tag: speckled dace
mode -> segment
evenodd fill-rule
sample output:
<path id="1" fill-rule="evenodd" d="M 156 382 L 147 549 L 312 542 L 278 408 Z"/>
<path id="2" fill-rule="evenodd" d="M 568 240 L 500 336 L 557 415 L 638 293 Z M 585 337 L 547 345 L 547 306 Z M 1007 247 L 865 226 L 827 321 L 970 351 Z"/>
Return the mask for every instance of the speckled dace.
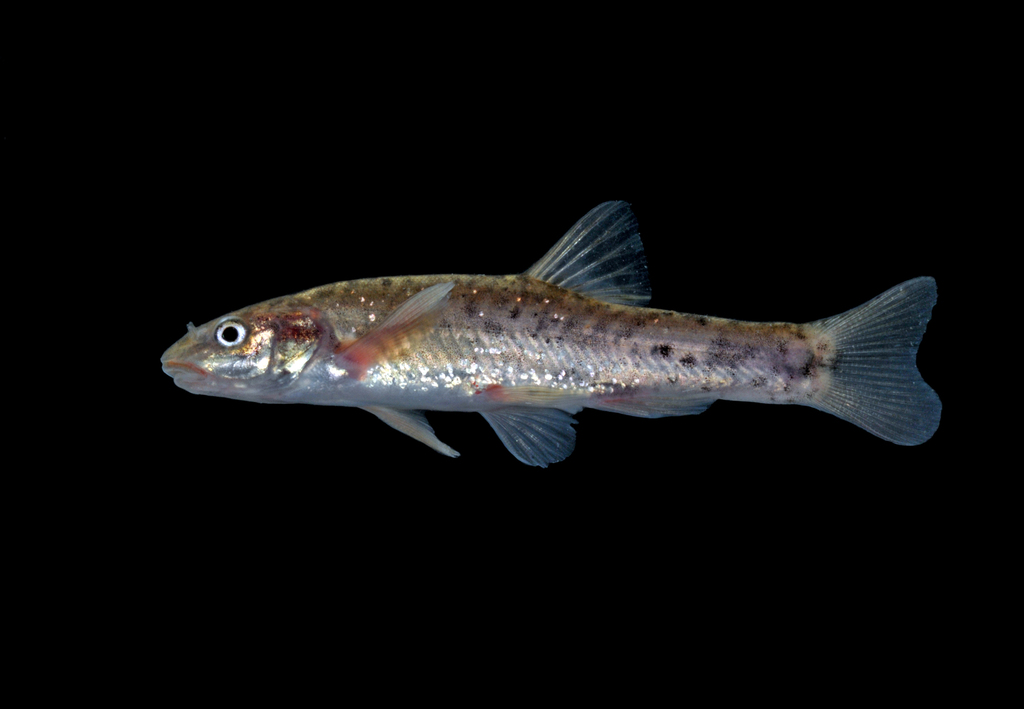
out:
<path id="1" fill-rule="evenodd" d="M 426 420 L 425 410 L 479 412 L 513 455 L 526 464 L 543 466 L 566 458 L 576 445 L 573 414 L 585 407 L 647 418 L 699 413 L 717 399 L 808 405 L 833 414 L 892 442 L 908 446 L 926 441 L 938 427 L 942 404 L 916 369 L 916 352 L 937 296 L 933 278 L 911 280 L 844 314 L 811 323 L 753 323 L 646 308 L 650 295 L 646 264 L 635 218 L 625 202 L 608 202 L 589 212 L 542 258 L 523 274 L 504 276 L 451 275 L 411 276 L 343 281 L 253 305 L 189 330 L 162 357 L 163 369 L 190 392 L 262 402 L 289 402 L 358 407 L 449 457 L 459 454 L 437 438 Z"/>

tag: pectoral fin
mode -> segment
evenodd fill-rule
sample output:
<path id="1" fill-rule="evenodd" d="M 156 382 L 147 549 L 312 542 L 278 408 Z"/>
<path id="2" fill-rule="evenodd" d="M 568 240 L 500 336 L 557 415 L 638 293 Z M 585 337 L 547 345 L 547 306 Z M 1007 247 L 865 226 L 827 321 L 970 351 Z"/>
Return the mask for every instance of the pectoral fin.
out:
<path id="1" fill-rule="evenodd" d="M 391 313 L 373 330 L 353 341 L 340 343 L 333 354 L 337 367 L 348 370 L 353 378 L 360 379 L 365 375 L 367 369 L 375 363 L 387 358 L 390 353 L 412 345 L 418 336 L 427 331 L 444 308 L 450 292 L 454 287 L 454 282 L 434 284 L 410 297 Z"/>
<path id="2" fill-rule="evenodd" d="M 575 431 L 571 426 L 577 422 L 567 412 L 557 409 L 542 409 L 526 407 L 510 407 L 481 413 L 507 448 L 516 458 L 527 465 L 545 467 L 549 464 L 561 461 L 571 454 L 575 445 Z"/>
<path id="3" fill-rule="evenodd" d="M 398 410 L 385 407 L 369 406 L 361 408 L 373 414 L 393 428 L 427 445 L 438 452 L 450 457 L 459 457 L 459 453 L 439 440 L 427 420 L 424 412 L 416 410 Z"/>

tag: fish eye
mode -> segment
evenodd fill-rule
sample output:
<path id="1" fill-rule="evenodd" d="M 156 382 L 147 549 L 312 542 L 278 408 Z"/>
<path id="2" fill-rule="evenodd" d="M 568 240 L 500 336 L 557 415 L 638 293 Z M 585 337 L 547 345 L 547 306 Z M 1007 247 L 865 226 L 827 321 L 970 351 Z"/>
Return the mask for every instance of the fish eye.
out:
<path id="1" fill-rule="evenodd" d="M 217 341 L 222 345 L 226 347 L 231 347 L 237 345 L 245 339 L 246 335 L 246 328 L 240 321 L 232 319 L 219 324 L 215 332 Z"/>

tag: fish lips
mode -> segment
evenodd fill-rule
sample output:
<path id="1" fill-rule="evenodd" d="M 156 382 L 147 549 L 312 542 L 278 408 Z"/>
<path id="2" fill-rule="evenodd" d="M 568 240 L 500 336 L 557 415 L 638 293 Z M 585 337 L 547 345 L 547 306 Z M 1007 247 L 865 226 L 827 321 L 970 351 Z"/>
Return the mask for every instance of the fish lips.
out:
<path id="1" fill-rule="evenodd" d="M 203 388 L 202 383 L 210 378 L 210 372 L 191 361 L 187 354 L 187 348 L 183 345 L 192 338 L 190 334 L 167 349 L 161 356 L 162 371 L 174 379 L 176 385 L 186 389 Z"/>
<path id="2" fill-rule="evenodd" d="M 209 372 L 190 362 L 171 359 L 162 359 L 162 371 L 172 377 L 177 386 L 190 391 L 202 390 L 208 388 Z"/>

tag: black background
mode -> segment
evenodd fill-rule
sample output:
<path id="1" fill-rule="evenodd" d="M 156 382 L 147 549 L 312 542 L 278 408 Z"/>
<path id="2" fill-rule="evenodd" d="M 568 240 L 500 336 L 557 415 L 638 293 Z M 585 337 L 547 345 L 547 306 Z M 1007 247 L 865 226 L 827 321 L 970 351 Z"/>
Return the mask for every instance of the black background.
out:
<path id="1" fill-rule="evenodd" d="M 619 31 L 651 26 L 657 17 L 570 38 L 567 57 L 540 59 L 536 42 L 513 43 L 496 57 L 473 39 L 404 55 L 386 42 L 369 49 L 337 38 L 247 34 L 225 24 L 210 36 L 168 36 L 151 52 L 117 54 L 72 109 L 83 119 L 59 175 L 81 193 L 68 210 L 87 255 L 89 319 L 79 337 L 120 343 L 91 362 L 79 399 L 103 404 L 75 423 L 91 433 L 75 453 L 89 463 L 45 479 L 72 506 L 79 498 L 94 569 L 124 565 L 142 602 L 159 606 L 170 631 L 207 635 L 213 619 L 228 641 L 261 636 L 248 622 L 266 611 L 282 636 L 290 636 L 289 613 L 315 628 L 354 632 L 371 648 L 382 647 L 373 627 L 445 635 L 444 617 L 470 622 L 458 631 L 469 644 L 561 623 L 574 640 L 618 636 L 643 644 L 662 627 L 673 639 L 692 637 L 731 666 L 733 638 L 770 657 L 777 639 L 796 635 L 810 649 L 853 639 L 922 643 L 945 636 L 931 621 L 947 602 L 948 559 L 966 557 L 964 534 L 980 503 L 965 463 L 963 342 L 974 269 L 968 257 L 987 246 L 976 218 L 969 82 L 954 44 L 925 41 L 914 24 L 891 36 L 882 23 L 867 33 L 735 33 L 728 22 L 703 43 L 699 25 L 633 53 L 618 44 Z M 265 299 L 342 279 L 437 272 L 505 274 L 525 271 L 586 211 L 606 200 L 627 200 L 639 219 L 656 307 L 747 320 L 809 321 L 841 312 L 915 276 L 935 276 L 940 296 L 918 356 L 919 369 L 945 404 L 939 432 L 921 447 L 899 447 L 809 408 L 718 402 L 700 416 L 646 420 L 586 410 L 578 415 L 576 451 L 544 470 L 519 464 L 478 414 L 433 413 L 428 416 L 440 439 L 462 453 L 457 460 L 441 456 L 361 411 L 330 407 L 262 405 L 188 394 L 160 371 L 159 355 L 195 324 Z"/>
<path id="2" fill-rule="evenodd" d="M 772 90 L 773 112 L 752 98 L 700 111 L 685 102 L 652 109 L 653 136 L 643 119 L 600 129 L 563 114 L 561 105 L 490 107 L 464 123 L 399 114 L 351 123 L 335 112 L 305 116 L 260 116 L 261 105 L 215 104 L 207 120 L 160 121 L 162 167 L 149 169 L 145 213 L 160 249 L 147 283 L 154 356 L 183 333 L 186 320 L 201 323 L 253 302 L 341 279 L 437 272 L 500 274 L 525 270 L 587 210 L 604 200 L 623 199 L 634 205 L 648 259 L 655 307 L 751 320 L 807 321 L 844 311 L 911 277 L 928 274 L 938 279 L 939 300 L 918 361 L 925 378 L 943 397 L 943 328 L 951 325 L 957 283 L 943 235 L 955 228 L 941 155 L 934 154 L 932 129 L 903 95 L 885 96 L 853 115 L 828 92 L 799 86 Z M 757 488 L 781 472 L 814 484 L 846 477 L 852 485 L 891 468 L 903 482 L 925 473 L 949 432 L 949 411 L 935 439 L 922 447 L 899 448 L 812 409 L 720 403 L 701 416 L 650 421 L 589 411 L 579 414 L 577 450 L 570 459 L 546 471 L 528 470 L 508 454 L 480 416 L 437 413 L 430 416 L 440 438 L 463 454 L 449 461 L 396 434 L 363 412 L 331 408 L 264 406 L 186 395 L 155 367 L 151 373 L 156 415 L 191 424 L 182 431 L 189 444 L 207 450 L 213 472 L 221 440 L 258 442 L 259 469 L 273 475 L 324 475 L 335 480 L 416 474 L 474 476 L 476 485 L 505 476 L 542 481 L 643 479 L 673 484 L 710 484 L 724 476 L 748 476 Z M 285 463 L 314 451 L 320 464 L 308 468 Z M 492 126 L 488 110 L 500 113 Z"/>
<path id="3" fill-rule="evenodd" d="M 506 512 L 551 504 L 557 511 L 642 509 L 642 519 L 679 520 L 677 505 L 789 517 L 897 505 L 903 514 L 944 484 L 935 467 L 957 435 L 948 357 L 961 277 L 949 239 L 963 226 L 955 189 L 961 178 L 956 150 L 945 143 L 951 127 L 939 77 L 840 57 L 820 68 L 785 54 L 767 65 L 722 63 L 711 75 L 689 69 L 654 86 L 632 71 L 591 72 L 582 66 L 562 81 L 517 85 L 507 73 L 486 77 L 390 74 L 329 86 L 323 73 L 238 72 L 200 71 L 198 84 L 180 84 L 170 100 L 149 92 L 128 121 L 130 140 L 119 143 L 143 260 L 146 313 L 146 402 L 155 448 L 183 461 L 184 486 L 201 485 L 219 495 L 254 489 L 324 502 L 363 492 L 382 503 L 392 494 L 434 494 L 472 510 L 507 506 Z M 947 404 L 939 432 L 923 447 L 898 447 L 815 410 L 719 402 L 701 416 L 650 421 L 591 411 L 579 414 L 577 449 L 569 459 L 546 470 L 526 468 L 511 457 L 479 415 L 431 413 L 437 435 L 463 455 L 455 461 L 440 456 L 361 411 L 307 406 L 268 406 L 190 395 L 161 373 L 156 358 L 193 322 L 202 323 L 238 307 L 335 280 L 414 273 L 467 272 L 498 274 L 524 271 L 588 209 L 611 198 L 630 202 L 639 220 L 656 307 L 752 320 L 807 321 L 841 312 L 906 279 L 928 274 L 938 279 L 939 301 L 921 348 L 919 368 Z"/>
<path id="4" fill-rule="evenodd" d="M 958 437 L 952 371 L 940 363 L 951 355 L 959 276 L 947 238 L 956 228 L 942 155 L 935 155 L 933 129 L 903 94 L 886 95 L 853 114 L 832 93 L 799 85 L 773 89 L 768 96 L 717 105 L 683 102 L 648 106 L 622 126 L 591 126 L 555 96 L 534 106 L 522 95 L 504 105 L 485 104 L 472 118 L 449 115 L 444 101 L 432 111 L 414 102 L 406 112 L 346 123 L 356 106 L 307 118 L 302 101 L 282 124 L 260 116 L 259 106 L 221 106 L 210 121 L 188 123 L 171 136 L 144 217 L 160 250 L 148 286 L 146 391 L 156 448 L 183 465 L 168 482 L 191 501 L 196 487 L 228 506 L 237 494 L 256 506 L 312 505 L 334 519 L 334 504 L 379 512 L 396 505 L 428 525 L 451 515 L 501 519 L 507 535 L 530 529 L 535 515 L 556 526 L 656 525 L 656 534 L 710 524 L 726 531 L 790 524 L 804 530 L 839 522 L 841 535 L 873 534 L 867 518 L 890 515 L 897 526 L 934 513 L 953 483 L 938 468 Z M 655 307 L 751 320 L 809 321 L 844 311 L 909 278 L 930 274 L 938 281 L 939 301 L 920 350 L 919 368 L 947 405 L 938 434 L 924 446 L 900 448 L 814 409 L 719 402 L 701 416 L 647 420 L 591 411 L 580 412 L 576 450 L 568 460 L 541 471 L 514 460 L 478 415 L 433 413 L 429 417 L 439 437 L 463 455 L 446 459 L 361 411 L 323 407 L 259 405 L 187 394 L 160 371 L 157 358 L 192 322 L 201 323 L 253 302 L 341 279 L 434 272 L 509 273 L 527 269 L 587 210 L 610 198 L 629 201 L 637 216 L 648 259 Z"/>

